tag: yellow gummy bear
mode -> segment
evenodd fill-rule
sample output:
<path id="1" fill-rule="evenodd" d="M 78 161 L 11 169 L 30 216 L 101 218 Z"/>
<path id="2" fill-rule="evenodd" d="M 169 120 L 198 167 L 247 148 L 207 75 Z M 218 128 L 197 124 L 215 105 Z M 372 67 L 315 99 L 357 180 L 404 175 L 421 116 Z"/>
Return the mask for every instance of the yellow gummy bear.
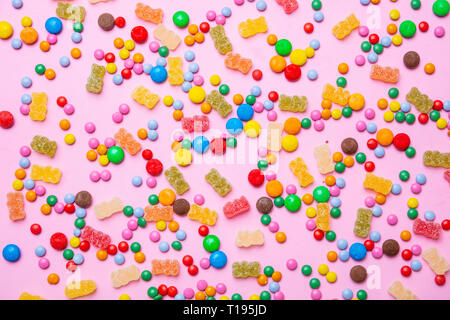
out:
<path id="1" fill-rule="evenodd" d="M 330 227 L 330 219 L 329 208 L 328 203 L 320 203 L 318 204 L 317 205 L 317 211 L 316 224 L 317 228 L 323 231 L 329 231 Z"/>
<path id="2" fill-rule="evenodd" d="M 346 106 L 350 97 L 350 92 L 341 88 L 336 88 L 330 84 L 326 84 L 323 89 L 322 96 L 323 99 L 327 99 L 333 102 L 342 106 Z"/>
<path id="3" fill-rule="evenodd" d="M 32 120 L 37 121 L 43 121 L 46 119 L 47 107 L 47 94 L 43 92 L 41 93 L 33 92 L 32 95 L 32 102 L 30 106 L 30 111 L 29 115 Z"/>
<path id="4" fill-rule="evenodd" d="M 341 40 L 348 36 L 353 30 L 359 27 L 360 23 L 359 21 L 354 14 L 349 15 L 345 20 L 341 21 L 334 26 L 332 30 L 333 33 L 337 39 Z"/>
<path id="5" fill-rule="evenodd" d="M 96 285 L 94 281 L 92 280 L 81 280 L 81 281 L 69 283 L 65 288 L 65 294 L 67 298 L 72 299 L 76 299 L 76 298 L 88 295 L 92 293 L 96 290 Z"/>
<path id="6" fill-rule="evenodd" d="M 141 86 L 136 87 L 133 91 L 131 95 L 134 100 L 140 104 L 147 107 L 147 108 L 152 109 L 155 107 L 159 100 L 159 96 L 156 94 L 151 93 L 148 89 L 141 85 Z"/>
<path id="7" fill-rule="evenodd" d="M 34 164 L 31 169 L 31 176 L 30 174 L 31 179 L 41 181 L 47 182 L 55 184 L 59 183 L 62 174 L 60 170 L 60 169 L 49 166 L 42 166 Z"/>
<path id="8" fill-rule="evenodd" d="M 363 185 L 365 188 L 370 189 L 376 192 L 380 193 L 384 195 L 388 195 L 391 190 L 392 186 L 392 181 L 385 179 L 381 177 L 378 177 L 373 174 L 369 173 L 367 173 Z"/>
<path id="9" fill-rule="evenodd" d="M 19 297 L 18 301 L 19 300 L 44 300 L 46 299 L 42 298 L 39 296 L 32 295 L 26 292 L 23 292 Z"/>
<path id="10" fill-rule="evenodd" d="M 182 61 L 181 57 L 168 57 L 167 61 L 168 63 L 168 80 L 171 85 L 181 85 L 184 81 L 182 66 Z"/>
<path id="11" fill-rule="evenodd" d="M 289 166 L 291 170 L 298 179 L 299 183 L 301 187 L 306 187 L 312 183 L 313 183 L 314 179 L 312 175 L 308 172 L 308 169 L 303 159 L 299 157 L 290 162 Z"/>
<path id="12" fill-rule="evenodd" d="M 265 17 L 262 16 L 256 19 L 247 19 L 247 20 L 240 23 L 239 22 L 238 28 L 240 35 L 244 38 L 248 38 L 253 36 L 259 33 L 263 33 L 267 32 L 268 28 L 267 24 L 266 23 Z"/>
<path id="13" fill-rule="evenodd" d="M 217 218 L 217 212 L 211 210 L 207 208 L 201 207 L 195 204 L 192 204 L 188 213 L 188 218 L 192 220 L 198 221 L 201 223 L 206 224 L 211 226 L 215 225 Z"/>

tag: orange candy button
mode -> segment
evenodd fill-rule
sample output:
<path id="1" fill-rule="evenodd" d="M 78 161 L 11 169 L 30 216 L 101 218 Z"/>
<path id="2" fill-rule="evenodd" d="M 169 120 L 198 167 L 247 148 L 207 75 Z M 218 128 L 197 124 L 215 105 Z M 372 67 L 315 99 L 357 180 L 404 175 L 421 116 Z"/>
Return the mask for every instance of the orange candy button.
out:
<path id="1" fill-rule="evenodd" d="M 286 120 L 284 124 L 284 128 L 285 132 L 291 135 L 295 135 L 299 133 L 301 129 L 301 123 L 299 119 L 297 118 L 291 117 Z"/>
<path id="2" fill-rule="evenodd" d="M 266 191 L 268 195 L 274 198 L 278 197 L 279 196 L 283 193 L 283 185 L 277 180 L 270 180 L 266 185 Z"/>
<path id="3" fill-rule="evenodd" d="M 158 196 L 159 200 L 159 202 L 163 205 L 164 205 L 168 206 L 173 204 L 175 200 L 176 196 L 174 191 L 170 189 L 164 189 L 162 190 L 161 190 Z"/>
<path id="4" fill-rule="evenodd" d="M 388 146 L 391 144 L 392 144 L 394 136 L 393 135 L 392 131 L 386 128 L 382 128 L 384 129 L 380 129 L 377 133 L 376 138 L 379 143 L 384 146 Z"/>
<path id="5" fill-rule="evenodd" d="M 37 32 L 34 28 L 30 27 L 26 27 L 21 31 L 20 36 L 21 40 L 25 43 L 29 45 L 33 44 L 37 41 L 38 37 L 38 33 Z"/>

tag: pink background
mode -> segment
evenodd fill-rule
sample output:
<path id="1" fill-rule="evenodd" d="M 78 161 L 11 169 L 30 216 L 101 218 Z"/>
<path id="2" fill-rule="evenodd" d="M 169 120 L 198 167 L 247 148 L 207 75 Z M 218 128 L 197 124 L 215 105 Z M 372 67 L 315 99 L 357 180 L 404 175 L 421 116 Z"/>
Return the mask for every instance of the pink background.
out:
<path id="1" fill-rule="evenodd" d="M 0 1 L 1 20 L 8 20 L 15 29 L 13 38 L 1 41 L 0 84 L 2 91 L 1 110 L 10 110 L 17 120 L 13 128 L 1 131 L 0 208 L 0 247 L 13 242 L 21 248 L 22 256 L 16 264 L 0 259 L 1 299 L 16 299 L 24 291 L 50 299 L 64 299 L 64 285 L 68 275 L 62 253 L 50 248 L 49 239 L 54 232 L 64 232 L 70 239 L 72 235 L 74 216 L 52 212 L 49 216 L 41 215 L 40 208 L 48 195 L 55 194 L 62 201 L 65 194 L 85 189 L 93 194 L 94 204 L 119 196 L 127 205 L 145 207 L 149 195 L 169 186 L 163 175 L 157 178 L 159 184 L 153 190 L 145 186 L 145 161 L 139 156 L 128 156 L 121 165 L 108 165 L 113 177 L 109 182 L 91 183 L 88 172 L 104 169 L 97 162 L 91 163 L 85 159 L 88 138 L 95 137 L 102 141 L 123 127 L 134 134 L 151 119 L 159 120 L 158 141 L 142 141 L 143 148 L 148 148 L 168 167 L 171 163 L 171 134 L 182 125 L 172 119 L 172 110 L 160 102 L 155 109 L 149 110 L 135 103 L 130 96 L 132 89 L 141 84 L 163 97 L 168 94 L 183 101 L 185 116 L 201 114 L 200 107 L 191 103 L 179 87 L 172 87 L 167 83 L 156 85 L 145 75 L 134 75 L 120 86 L 113 85 L 111 75 L 106 75 L 102 94 L 94 95 L 84 89 L 94 59 L 93 52 L 98 48 L 116 53 L 118 69 L 124 67 L 112 42 L 116 36 L 127 40 L 132 26 L 145 25 L 151 33 L 155 26 L 136 18 L 134 13 L 135 1 L 118 0 L 92 5 L 85 1 L 73 1 L 78 5 L 84 5 L 87 11 L 82 43 L 75 45 L 71 40 L 72 22 L 66 21 L 57 42 L 47 54 L 40 51 L 38 43 L 16 51 L 11 47 L 11 39 L 19 37 L 21 17 L 30 15 L 42 41 L 46 36 L 44 21 L 55 14 L 56 1 L 24 1 L 23 9 L 15 10 L 8 1 Z M 338 76 L 337 65 L 346 61 L 350 67 L 347 77 L 349 92 L 361 92 L 366 97 L 366 107 L 373 107 L 377 113 L 375 120 L 379 128 L 388 127 L 395 133 L 406 132 L 418 154 L 413 160 L 391 146 L 385 149 L 385 157 L 378 160 L 365 144 L 372 135 L 355 131 L 355 122 L 365 119 L 363 112 L 355 112 L 350 119 L 328 120 L 324 131 L 304 130 L 299 134 L 299 149 L 291 154 L 280 152 L 278 166 L 278 178 L 285 186 L 291 183 L 298 185 L 300 197 L 324 182 L 315 165 L 313 147 L 328 141 L 332 152 L 340 151 L 340 142 L 347 137 L 356 137 L 361 150 L 376 164 L 375 174 L 401 184 L 403 191 L 399 196 L 389 195 L 381 217 L 372 219 L 372 229 L 381 232 L 381 242 L 390 238 L 398 240 L 402 250 L 419 243 L 424 250 L 434 246 L 450 261 L 448 232 L 444 232 L 436 242 L 415 234 L 409 242 L 400 241 L 400 231 L 412 229 L 412 222 L 406 215 L 410 186 L 419 172 L 427 175 L 427 182 L 419 196 L 419 217 L 427 210 L 433 210 L 439 223 L 448 216 L 448 184 L 443 178 L 443 169 L 424 168 L 421 158 L 425 150 L 449 151 L 448 137 L 431 122 L 426 125 L 386 124 L 376 103 L 379 98 L 386 97 L 389 85 L 369 80 L 370 64 L 358 68 L 353 62 L 363 40 L 356 31 L 343 41 L 338 41 L 331 33 L 332 26 L 353 12 L 364 25 L 369 15 L 358 0 L 340 1 L 323 1 L 324 22 L 315 24 L 314 34 L 305 34 L 302 24 L 314 21 L 310 1 L 301 1 L 299 9 L 289 16 L 274 1 L 268 0 L 266 12 L 258 12 L 254 3 L 247 2 L 238 8 L 233 1 L 169 1 L 155 0 L 147 3 L 164 10 L 164 24 L 184 38 L 188 30 L 177 29 L 170 19 L 176 10 L 188 11 L 192 23 L 201 24 L 209 8 L 219 12 L 225 6 L 232 8 L 232 16 L 226 20 L 225 31 L 232 41 L 234 51 L 252 59 L 254 66 L 264 71 L 263 81 L 256 82 L 248 75 L 226 69 L 208 34 L 204 43 L 188 48 L 194 50 L 207 93 L 213 89 L 208 80 L 212 74 L 219 74 L 232 90 L 226 99 L 231 102 L 234 94 L 248 95 L 253 84 L 261 86 L 263 92 L 258 101 L 263 102 L 271 89 L 280 93 L 306 95 L 309 102 L 307 113 L 320 107 L 322 87 L 327 82 L 334 84 Z M 352 283 L 348 271 L 357 263 L 352 260 L 329 263 L 325 256 L 330 249 L 339 252 L 335 242 L 316 241 L 306 227 L 306 205 L 297 213 L 291 214 L 284 208 L 272 210 L 271 217 L 287 235 L 287 243 L 279 244 L 272 233 L 259 222 L 260 216 L 255 207 L 256 200 L 265 194 L 264 188 L 254 189 L 247 181 L 247 173 L 255 167 L 255 163 L 194 165 L 181 169 L 192 189 L 184 195 L 191 203 L 195 194 L 202 193 L 206 196 L 205 206 L 218 211 L 219 219 L 210 232 L 221 238 L 221 249 L 228 255 L 228 264 L 223 270 L 201 269 L 197 276 L 191 277 L 181 262 L 183 255 L 191 254 L 198 266 L 201 258 L 210 256 L 202 247 L 202 239 L 196 231 L 200 224 L 185 217 L 176 219 L 187 233 L 182 250 L 163 253 L 148 238 L 155 224 L 134 232 L 133 240 L 141 243 L 146 259 L 138 268 L 151 270 L 151 259 L 175 258 L 181 261 L 180 274 L 176 279 L 157 275 L 149 282 L 139 281 L 119 289 L 112 288 L 109 277 L 111 272 L 119 268 L 110 256 L 105 262 L 97 260 L 94 247 L 84 254 L 85 261 L 81 268 L 82 279 L 94 279 L 98 289 L 89 299 L 116 299 L 125 292 L 133 299 L 146 299 L 149 286 L 174 285 L 181 291 L 188 287 L 195 288 L 198 279 L 206 279 L 211 286 L 223 281 L 227 286 L 227 297 L 238 291 L 245 298 L 269 288 L 258 285 L 255 279 L 237 280 L 230 275 L 233 261 L 259 261 L 262 266 L 271 265 L 282 272 L 281 290 L 288 299 L 310 299 L 309 277 L 304 277 L 299 270 L 304 263 L 313 266 L 313 277 L 320 279 L 323 299 L 341 298 L 341 291 L 349 287 L 355 294 L 360 289 L 367 289 L 369 299 L 391 299 L 386 290 L 394 280 L 399 280 L 422 299 L 450 299 L 449 283 L 439 288 L 434 282 L 434 274 L 424 261 L 422 270 L 405 279 L 400 273 L 400 267 L 409 264 L 400 257 L 375 259 L 369 254 L 361 264 L 365 266 L 376 265 L 381 269 L 381 288 L 368 290 L 365 284 Z M 403 102 L 410 87 L 417 86 L 432 98 L 447 100 L 450 63 L 444 54 L 450 50 L 448 35 L 438 40 L 432 33 L 436 25 L 443 25 L 450 32 L 448 18 L 438 19 L 431 11 L 431 1 L 423 1 L 420 11 L 412 10 L 408 1 L 391 2 L 386 0 L 380 4 L 380 29 L 371 30 L 384 37 L 390 9 L 398 8 L 402 19 L 410 19 L 415 22 L 428 21 L 431 29 L 426 33 L 418 32 L 412 40 L 404 39 L 402 46 L 386 48 L 379 58 L 380 65 L 400 67 L 399 102 Z M 47 194 L 33 203 L 26 202 L 27 219 L 18 223 L 9 220 L 5 201 L 20 159 L 19 147 L 30 143 L 36 133 L 57 141 L 58 149 L 54 160 L 34 152 L 30 157 L 31 163 L 58 167 L 64 172 L 59 185 L 46 184 Z M 271 72 L 268 61 L 276 52 L 265 41 L 270 32 L 290 40 L 295 48 L 307 48 L 311 39 L 320 39 L 321 47 L 302 69 L 302 78 L 298 82 L 288 83 L 283 76 Z M 363 242 L 352 233 L 357 208 L 364 207 L 364 198 L 372 193 L 362 187 L 365 171 L 361 165 L 356 164 L 342 175 L 347 184 L 340 194 L 342 217 L 332 220 L 331 227 L 337 234 L 337 239 L 344 238 L 350 243 Z M 19 113 L 21 94 L 43 91 L 49 96 L 47 119 L 42 123 L 32 121 Z M 96 220 L 91 206 L 86 219 L 88 225 L 110 234 L 115 244 L 121 241 L 121 232 L 126 226 L 127 219 L 122 213 L 103 221 Z M 233 191 L 224 199 L 220 198 L 202 178 L 212 167 L 216 167 L 233 184 Z M 240 37 L 236 27 L 243 19 L 266 16 L 269 33 L 245 39 Z M 315 179 L 314 184 L 302 191 L 287 164 L 296 156 L 303 157 Z M 265 246 L 248 249 L 237 248 L 234 241 L 237 230 L 264 230 Z M 250 212 L 231 220 L 225 218 L 221 209 L 225 202 L 245 195 L 253 206 Z M 126 17 L 127 27 L 104 33 L 97 25 L 97 17 L 104 12 Z M 422 56 L 420 65 L 415 71 L 407 70 L 402 63 L 403 53 L 414 49 Z M 57 125 L 62 118 L 69 118 L 77 142 L 71 147 L 63 141 L 65 133 Z M 51 264 L 47 270 L 40 270 L 33 248 L 44 245 Z M 72 61 L 66 70 L 57 62 L 62 55 L 69 56 L 73 46 L 82 49 L 82 59 Z M 129 103 L 131 111 L 120 125 L 113 123 L 111 117 L 121 103 Z M 57 79 L 50 81 L 37 75 L 33 67 L 39 63 L 55 69 Z M 77 111 L 68 117 L 56 104 L 56 97 L 65 95 Z M 316 270 L 322 262 L 338 275 L 337 283 L 330 284 Z M 208 115 L 216 135 L 225 130 L 225 121 L 214 111 Z M 150 52 L 147 44 L 137 46 L 132 53 L 143 52 L 146 63 L 155 64 L 158 55 Z M 56 286 L 47 285 L 46 277 L 52 272 L 58 273 L 62 281 Z M 436 72 L 431 76 L 424 74 L 423 67 L 428 61 L 436 64 Z M 286 260 L 295 257 L 300 267 L 294 271 L 286 270 Z M 32 235 L 28 228 L 34 223 L 40 223 L 44 231 L 38 236 Z M 32 88 L 24 89 L 19 82 L 24 75 L 33 78 Z M 397 175 L 404 168 L 411 173 L 410 181 L 401 183 Z M 87 121 L 94 122 L 98 130 L 89 136 L 83 128 Z M 398 214 L 399 224 L 390 227 L 385 220 L 389 214 Z M 161 233 L 161 239 L 170 243 L 175 240 L 175 234 L 167 230 Z M 265 128 L 268 122 L 265 111 L 253 117 Z M 132 186 L 131 178 L 136 175 L 143 177 L 144 185 L 138 188 Z M 309 69 L 316 69 L 320 75 L 316 81 L 309 81 L 306 76 Z M 182 56 L 187 49 L 183 43 L 169 56 Z M 129 250 L 124 266 L 136 264 Z M 283 121 L 292 113 L 278 112 L 278 121 Z M 238 137 L 238 145 L 249 139 L 243 134 Z M 188 65 L 183 58 L 185 72 Z"/>

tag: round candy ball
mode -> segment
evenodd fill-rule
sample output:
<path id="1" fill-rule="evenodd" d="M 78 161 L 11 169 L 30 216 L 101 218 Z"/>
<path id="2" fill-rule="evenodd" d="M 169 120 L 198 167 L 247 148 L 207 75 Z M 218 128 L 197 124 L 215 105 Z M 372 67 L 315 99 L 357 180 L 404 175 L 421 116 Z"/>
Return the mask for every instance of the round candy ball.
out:
<path id="1" fill-rule="evenodd" d="M 189 16 L 186 12 L 182 11 L 179 11 L 175 12 L 172 18 L 173 22 L 177 27 L 182 28 L 186 27 L 188 25 L 189 21 Z"/>
<path id="2" fill-rule="evenodd" d="M 359 261 L 363 260 L 366 257 L 367 251 L 366 247 L 363 244 L 359 243 L 355 243 L 350 246 L 349 251 L 350 255 L 354 260 Z"/>
<path id="3" fill-rule="evenodd" d="M 227 261 L 227 257 L 225 253 L 221 251 L 214 251 L 210 256 L 209 261 L 212 267 L 219 269 L 224 267 L 226 265 Z"/>
<path id="4" fill-rule="evenodd" d="M 320 187 L 315 188 L 313 192 L 313 196 L 316 201 L 320 203 L 323 203 L 328 201 L 331 195 L 329 189 L 323 186 L 318 186 Z"/>
<path id="5" fill-rule="evenodd" d="M 118 146 L 113 146 L 109 148 L 107 152 L 107 157 L 109 161 L 115 164 L 118 164 L 122 162 L 124 158 L 124 152 L 122 148 Z"/>
<path id="6" fill-rule="evenodd" d="M 152 80 L 156 83 L 160 83 L 164 82 L 167 78 L 167 70 L 162 66 L 158 66 L 160 65 L 153 67 L 150 72 L 150 76 Z"/>
<path id="7" fill-rule="evenodd" d="M 7 261 L 11 262 L 15 262 L 20 259 L 21 253 L 20 249 L 17 245 L 13 244 L 9 244 L 5 246 L 2 252 L 3 258 Z"/>
<path id="8" fill-rule="evenodd" d="M 59 18 L 55 17 L 51 17 L 47 19 L 45 23 L 45 29 L 51 34 L 59 34 L 62 30 L 63 25 L 61 20 Z"/>
<path id="9" fill-rule="evenodd" d="M 213 252 L 219 249 L 220 245 L 220 241 L 218 237 L 214 235 L 208 235 L 204 238 L 203 242 L 203 246 L 205 250 L 209 252 Z"/>

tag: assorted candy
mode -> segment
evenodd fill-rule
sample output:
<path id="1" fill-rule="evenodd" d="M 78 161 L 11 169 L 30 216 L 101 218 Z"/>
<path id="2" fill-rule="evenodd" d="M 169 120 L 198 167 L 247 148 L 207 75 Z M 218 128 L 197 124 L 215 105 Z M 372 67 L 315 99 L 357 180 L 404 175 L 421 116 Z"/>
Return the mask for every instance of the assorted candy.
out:
<path id="1" fill-rule="evenodd" d="M 386 16 L 384 0 L 360 0 L 360 6 L 380 6 L 376 13 L 389 17 L 386 27 L 365 17 L 352 6 L 312 0 L 309 6 L 296 0 L 257 1 L 254 7 L 244 6 L 245 0 L 233 0 L 234 8 L 226 6 L 217 11 L 206 10 L 201 19 L 197 13 L 179 10 L 176 4 L 138 2 L 135 7 L 120 11 L 123 16 L 113 15 L 120 1 L 92 0 L 82 7 L 69 1 L 57 1 L 45 8 L 46 15 L 41 27 L 24 13 L 37 14 L 26 0 L 12 0 L 12 8 L 20 13 L 20 30 L 15 32 L 17 14 L 8 15 L 6 2 L 1 10 L 10 21 L 0 21 L 0 50 L 27 50 L 28 55 L 16 72 L 25 72 L 20 76 L 20 89 L 25 91 L 17 98 L 16 91 L 5 91 L 5 102 L 11 97 L 18 100 L 18 112 L 0 110 L 0 129 L 5 142 L 5 172 L 12 168 L 14 179 L 2 190 L 6 198 L 2 226 L 15 232 L 4 232 L 2 255 L 7 264 L 22 263 L 21 256 L 33 255 L 40 273 L 46 275 L 29 281 L 43 281 L 41 292 L 28 293 L 29 288 L 20 283 L 18 300 L 42 300 L 47 295 L 46 284 L 58 289 L 68 300 L 89 296 L 95 300 L 112 291 L 121 301 L 146 295 L 153 300 L 280 300 L 306 298 L 291 286 L 308 288 L 308 299 L 337 298 L 328 292 L 330 286 L 343 287 L 338 298 L 364 300 L 371 298 L 368 269 L 381 259 L 391 286 L 381 288 L 385 296 L 400 300 L 435 298 L 439 292 L 433 286 L 445 286 L 447 273 L 450 271 L 447 234 L 450 224 L 447 216 L 448 198 L 442 190 L 450 183 L 450 153 L 446 143 L 433 138 L 441 131 L 450 136 L 450 101 L 431 94 L 434 78 L 445 84 L 443 76 L 448 69 L 436 55 L 426 55 L 436 40 L 443 53 L 450 6 L 447 0 L 413 1 L 407 7 L 392 0 L 393 9 Z M 82 74 L 82 83 L 72 82 L 55 87 L 56 73 Z M 57 58 L 61 68 L 55 68 L 50 59 L 38 61 L 32 50 L 37 46 L 42 54 L 55 58 L 56 52 L 67 52 Z M 93 264 L 102 264 L 109 275 L 110 290 L 94 271 Z M 428 21 L 414 21 L 409 10 L 429 10 Z M 53 249 L 69 273 L 68 280 L 47 252 Z M 11 167 L 10 152 L 23 139 L 24 145 L 19 145 L 18 167 Z M 32 251 L 18 234 L 30 231 L 35 240 Z M 434 122 L 439 131 L 429 138 L 427 124 Z M 294 243 L 296 249 L 286 256 L 285 243 Z M 301 14 L 308 12 L 313 19 L 299 24 Z M 400 52 L 397 47 L 407 43 L 414 50 Z M 340 18 L 324 17 L 334 7 Z M 70 25 L 70 49 L 63 40 Z M 344 276 L 337 264 L 350 264 Z M 101 35 L 106 41 L 82 41 Z M 107 186 L 120 180 L 120 188 L 113 190 Z M 105 117 L 103 103 L 114 110 Z M 306 235 L 312 239 L 307 243 L 295 243 Z M 219 283 L 209 284 L 204 278 L 214 277 Z M 226 292 L 240 286 L 243 294 Z M 389 50 L 389 61 L 385 65 L 383 52 Z M 296 29 L 283 34 L 279 26 Z M 138 293 L 142 284 L 149 283 L 143 294 Z M 77 116 L 84 111 L 89 110 L 89 118 Z M 240 13 L 240 21 L 235 21 L 234 9 Z M 35 266 L 27 266 L 33 278 Z M 51 132 L 55 121 L 60 131 Z M 126 226 L 117 231 L 115 222 Z M 136 235 L 146 232 L 146 240 Z M 15 66 L 16 60 L 3 59 Z M 420 280 L 414 274 L 423 270 Z M 77 104 L 76 97 L 87 100 Z M 217 10 L 220 3 L 210 3 Z M 7 89 L 10 79 L 2 83 Z"/>

